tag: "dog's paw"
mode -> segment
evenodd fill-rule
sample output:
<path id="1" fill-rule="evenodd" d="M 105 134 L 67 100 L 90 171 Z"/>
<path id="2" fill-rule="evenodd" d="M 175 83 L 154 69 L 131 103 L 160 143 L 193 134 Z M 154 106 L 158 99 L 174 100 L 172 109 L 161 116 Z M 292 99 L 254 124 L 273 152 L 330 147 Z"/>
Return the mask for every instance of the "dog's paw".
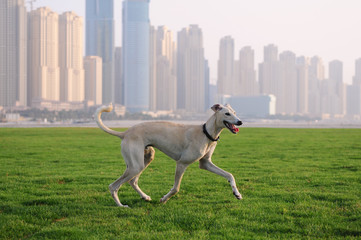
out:
<path id="1" fill-rule="evenodd" d="M 150 196 L 145 196 L 141 198 L 146 201 L 151 201 L 152 200 Z"/>
<path id="2" fill-rule="evenodd" d="M 242 198 L 242 195 L 238 193 L 237 195 L 235 192 L 233 192 L 234 196 L 239 200 L 243 199 Z"/>

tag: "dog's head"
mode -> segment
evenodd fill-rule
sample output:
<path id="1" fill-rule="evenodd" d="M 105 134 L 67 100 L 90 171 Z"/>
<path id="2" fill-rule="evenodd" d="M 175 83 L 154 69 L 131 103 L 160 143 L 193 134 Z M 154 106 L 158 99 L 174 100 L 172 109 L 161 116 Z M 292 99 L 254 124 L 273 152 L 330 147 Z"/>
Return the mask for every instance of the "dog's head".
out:
<path id="1" fill-rule="evenodd" d="M 229 129 L 233 134 L 235 134 L 239 131 L 237 127 L 235 126 L 239 126 L 242 125 L 242 121 L 236 116 L 236 113 L 229 104 L 223 105 L 219 104 L 215 104 L 210 108 L 215 112 L 216 118 L 216 124 L 218 127 L 225 128 Z"/>

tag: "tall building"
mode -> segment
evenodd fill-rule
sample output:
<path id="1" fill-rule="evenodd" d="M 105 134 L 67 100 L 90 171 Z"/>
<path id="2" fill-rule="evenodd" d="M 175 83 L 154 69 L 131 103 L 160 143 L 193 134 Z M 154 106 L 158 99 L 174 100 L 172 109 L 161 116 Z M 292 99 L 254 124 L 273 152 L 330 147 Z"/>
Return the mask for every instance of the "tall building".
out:
<path id="1" fill-rule="evenodd" d="M 84 59 L 85 81 L 85 101 L 87 101 L 89 105 L 101 105 L 102 103 L 102 75 L 103 77 L 102 70 L 103 70 L 101 57 L 95 56 L 86 56 Z"/>
<path id="2" fill-rule="evenodd" d="M 150 26 L 149 39 L 149 110 L 154 111 L 158 110 L 157 109 L 157 81 L 156 77 L 157 78 L 156 74 L 157 74 L 156 70 L 157 66 L 157 31 L 155 27 L 154 26 Z"/>
<path id="3" fill-rule="evenodd" d="M 114 7 L 114 0 L 86 0 L 86 56 L 98 56 L 102 58 L 103 64 L 103 82 L 102 91 L 103 103 L 108 103 L 114 101 L 114 41 L 115 37 L 114 30 L 114 19 L 113 15 Z"/>
<path id="4" fill-rule="evenodd" d="M 123 95 L 122 93 L 122 89 L 124 88 L 123 84 L 122 75 L 122 49 L 121 47 L 117 47 L 115 48 L 115 52 L 114 67 L 115 65 L 114 72 L 114 78 L 115 82 L 114 93 L 114 101 L 116 104 L 120 104 L 123 105 L 124 103 Z"/>
<path id="5" fill-rule="evenodd" d="M 27 106 L 27 13 L 24 4 L 24 0 L 9 0 L 5 1 L 0 1 L 0 106 L 10 107 L 16 105 Z"/>
<path id="6" fill-rule="evenodd" d="M 271 44 L 264 47 L 264 61 L 259 64 L 259 79 L 260 93 L 266 95 L 273 94 L 276 98 L 276 114 L 285 113 L 284 102 L 285 97 L 284 94 L 284 85 L 285 87 L 284 79 L 281 74 L 281 65 L 278 59 L 278 50 L 277 46 Z"/>
<path id="7" fill-rule="evenodd" d="M 59 55 L 60 77 L 60 101 L 67 102 L 79 102 L 84 101 L 84 76 L 83 53 L 83 19 L 73 12 L 66 12 L 59 16 Z"/>
<path id="8" fill-rule="evenodd" d="M 254 51 L 251 47 L 247 46 L 242 48 L 239 53 L 239 59 L 240 60 L 236 61 L 234 70 L 235 74 L 235 83 L 233 95 L 238 96 L 255 96 L 259 94 L 259 86 L 256 80 L 256 73 L 254 63 L 255 65 L 254 56 Z"/>
<path id="9" fill-rule="evenodd" d="M 132 112 L 145 111 L 149 110 L 149 74 L 150 62 L 149 55 L 150 31 L 149 8 L 149 0 L 125 0 L 123 3 L 122 23 L 123 27 L 122 41 L 123 71 L 122 70 L 124 85 L 124 103 L 128 110 Z"/>
<path id="10" fill-rule="evenodd" d="M 278 60 L 278 48 L 277 46 L 273 44 L 270 44 L 264 47 L 264 62 L 274 62 Z"/>
<path id="11" fill-rule="evenodd" d="M 348 86 L 347 89 L 347 114 L 352 117 L 359 119 L 361 118 L 361 58 L 360 58 L 355 61 L 355 76 L 354 74 L 352 85 Z"/>
<path id="12" fill-rule="evenodd" d="M 355 61 L 355 74 L 353 78 L 353 85 L 361 85 L 361 58 L 360 58 Z"/>
<path id="13" fill-rule="evenodd" d="M 296 82 L 297 86 L 297 113 L 300 114 L 308 114 L 308 82 L 309 82 L 308 78 L 309 74 L 308 75 L 309 63 L 309 59 L 303 56 L 296 58 L 296 72 L 297 78 Z"/>
<path id="14" fill-rule="evenodd" d="M 204 110 L 206 111 L 211 108 L 214 104 L 213 100 L 212 102 L 211 99 L 211 95 L 210 78 L 210 69 L 208 60 L 205 60 L 205 65 L 204 63 L 205 68 L 204 73 L 205 95 L 205 108 Z"/>
<path id="15" fill-rule="evenodd" d="M 343 82 L 343 77 L 342 79 L 343 71 L 343 66 L 342 62 L 338 60 L 334 60 L 329 63 L 329 69 L 328 67 L 329 72 L 328 76 L 329 78 L 321 82 L 321 112 L 324 114 L 329 114 L 330 116 L 339 115 L 343 115 L 346 108 L 345 103 L 346 105 L 346 88 Z"/>
<path id="16" fill-rule="evenodd" d="M 233 92 L 235 88 L 234 77 L 234 39 L 230 36 L 225 36 L 227 37 L 223 37 L 220 41 L 219 53 L 218 68 L 218 79 L 217 83 L 218 89 L 218 93 L 221 95 L 233 95 Z"/>
<path id="17" fill-rule="evenodd" d="M 329 63 L 329 79 L 322 81 L 321 88 L 321 109 L 322 113 L 333 115 L 344 115 L 346 108 L 346 88 L 343 82 L 343 63 L 338 60 L 334 60 Z"/>
<path id="18" fill-rule="evenodd" d="M 189 27 L 185 28 L 178 32 L 177 51 L 177 91 L 178 95 L 177 100 L 177 108 L 190 112 L 204 112 L 205 106 L 205 63 L 202 30 L 196 25 L 190 25 Z"/>
<path id="19" fill-rule="evenodd" d="M 176 110 L 177 88 L 176 84 L 175 53 L 175 48 L 176 46 L 174 41 L 172 32 L 164 26 L 158 26 L 156 33 L 156 97 L 156 110 Z"/>
<path id="20" fill-rule="evenodd" d="M 282 89 L 282 93 L 283 98 L 278 98 L 283 109 L 282 113 L 283 112 L 287 114 L 293 114 L 297 113 L 297 87 L 297 83 L 296 60 L 296 56 L 294 52 L 289 51 L 285 51 L 279 54 L 279 59 L 281 66 L 281 74 L 280 76 L 284 85 L 283 85 Z"/>
<path id="21" fill-rule="evenodd" d="M 323 62 L 321 58 L 317 56 L 315 56 L 311 58 L 310 65 L 308 71 L 308 111 L 311 116 L 321 116 L 321 83 L 324 79 L 325 78 L 324 73 L 324 67 Z"/>
<path id="22" fill-rule="evenodd" d="M 59 101 L 60 97 L 59 50 L 59 15 L 46 7 L 42 7 L 30 12 L 29 17 L 29 59 L 32 60 L 28 62 L 29 90 L 29 99 L 32 106 L 36 107 L 44 101 Z"/>
<path id="23" fill-rule="evenodd" d="M 353 85 L 347 86 L 347 115 L 351 117 L 351 118 L 355 118 L 359 120 L 360 120 L 361 116 L 361 86 L 352 84 Z"/>
<path id="24" fill-rule="evenodd" d="M 337 60 L 332 60 L 334 61 L 329 62 L 329 79 L 336 83 L 342 83 L 343 81 L 343 64 L 341 61 Z"/>

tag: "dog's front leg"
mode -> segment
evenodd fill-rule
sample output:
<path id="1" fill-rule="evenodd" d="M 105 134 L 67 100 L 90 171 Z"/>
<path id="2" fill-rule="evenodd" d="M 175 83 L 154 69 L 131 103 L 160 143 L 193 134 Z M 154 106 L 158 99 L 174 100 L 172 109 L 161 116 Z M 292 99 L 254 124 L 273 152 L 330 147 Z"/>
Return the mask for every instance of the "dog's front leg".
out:
<path id="1" fill-rule="evenodd" d="M 177 162 L 176 168 L 175 179 L 174 185 L 172 189 L 164 196 L 160 200 L 161 203 L 165 203 L 173 196 L 177 193 L 179 192 L 181 181 L 185 171 L 188 166 L 188 164 L 180 163 L 182 162 Z"/>
<path id="2" fill-rule="evenodd" d="M 242 199 L 242 195 L 239 192 L 237 188 L 235 180 L 232 174 L 228 172 L 227 172 L 213 164 L 210 159 L 201 159 L 199 165 L 200 168 L 203 169 L 207 170 L 223 177 L 227 179 L 231 186 L 233 191 L 233 193 L 237 199 L 241 200 Z"/>

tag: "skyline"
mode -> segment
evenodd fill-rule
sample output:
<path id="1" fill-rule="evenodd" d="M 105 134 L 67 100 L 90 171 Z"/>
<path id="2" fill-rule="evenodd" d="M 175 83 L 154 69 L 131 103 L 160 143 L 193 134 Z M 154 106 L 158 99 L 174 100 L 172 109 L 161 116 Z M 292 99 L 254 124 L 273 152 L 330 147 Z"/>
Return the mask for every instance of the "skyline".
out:
<path id="1" fill-rule="evenodd" d="M 150 0 L 150 21 L 153 26 L 165 25 L 175 34 L 183 28 L 192 24 L 197 24 L 202 29 L 204 36 L 205 57 L 209 62 L 211 73 L 211 82 L 214 83 L 217 76 L 217 64 L 219 52 L 219 40 L 225 36 L 230 35 L 235 39 L 235 51 L 239 52 L 244 46 L 251 46 L 255 51 L 255 63 L 263 62 L 263 47 L 269 44 L 274 44 L 278 46 L 280 52 L 288 50 L 294 52 L 298 56 L 312 57 L 316 55 L 322 58 L 325 63 L 336 59 L 344 62 L 344 82 L 350 84 L 355 70 L 355 60 L 361 57 L 361 33 L 357 32 L 361 24 L 361 16 L 358 12 L 361 7 L 361 1 L 353 0 L 348 1 L 346 6 L 341 0 L 335 0 L 331 2 L 324 0 L 313 1 L 307 0 L 300 2 L 289 2 L 285 0 L 277 0 L 270 2 L 263 0 L 248 2 L 241 0 L 224 0 L 221 5 L 218 1 L 213 0 L 207 1 L 194 1 L 186 0 L 182 1 Z M 72 10 L 81 16 L 85 17 L 85 1 L 55 0 L 39 0 L 34 3 L 34 8 L 42 6 L 48 6 L 54 11 L 59 13 Z M 115 40 L 116 46 L 121 46 L 121 10 L 122 0 L 117 0 L 114 12 L 116 33 Z M 207 11 L 203 10 L 207 2 Z M 329 71 L 327 65 L 325 71 Z"/>

